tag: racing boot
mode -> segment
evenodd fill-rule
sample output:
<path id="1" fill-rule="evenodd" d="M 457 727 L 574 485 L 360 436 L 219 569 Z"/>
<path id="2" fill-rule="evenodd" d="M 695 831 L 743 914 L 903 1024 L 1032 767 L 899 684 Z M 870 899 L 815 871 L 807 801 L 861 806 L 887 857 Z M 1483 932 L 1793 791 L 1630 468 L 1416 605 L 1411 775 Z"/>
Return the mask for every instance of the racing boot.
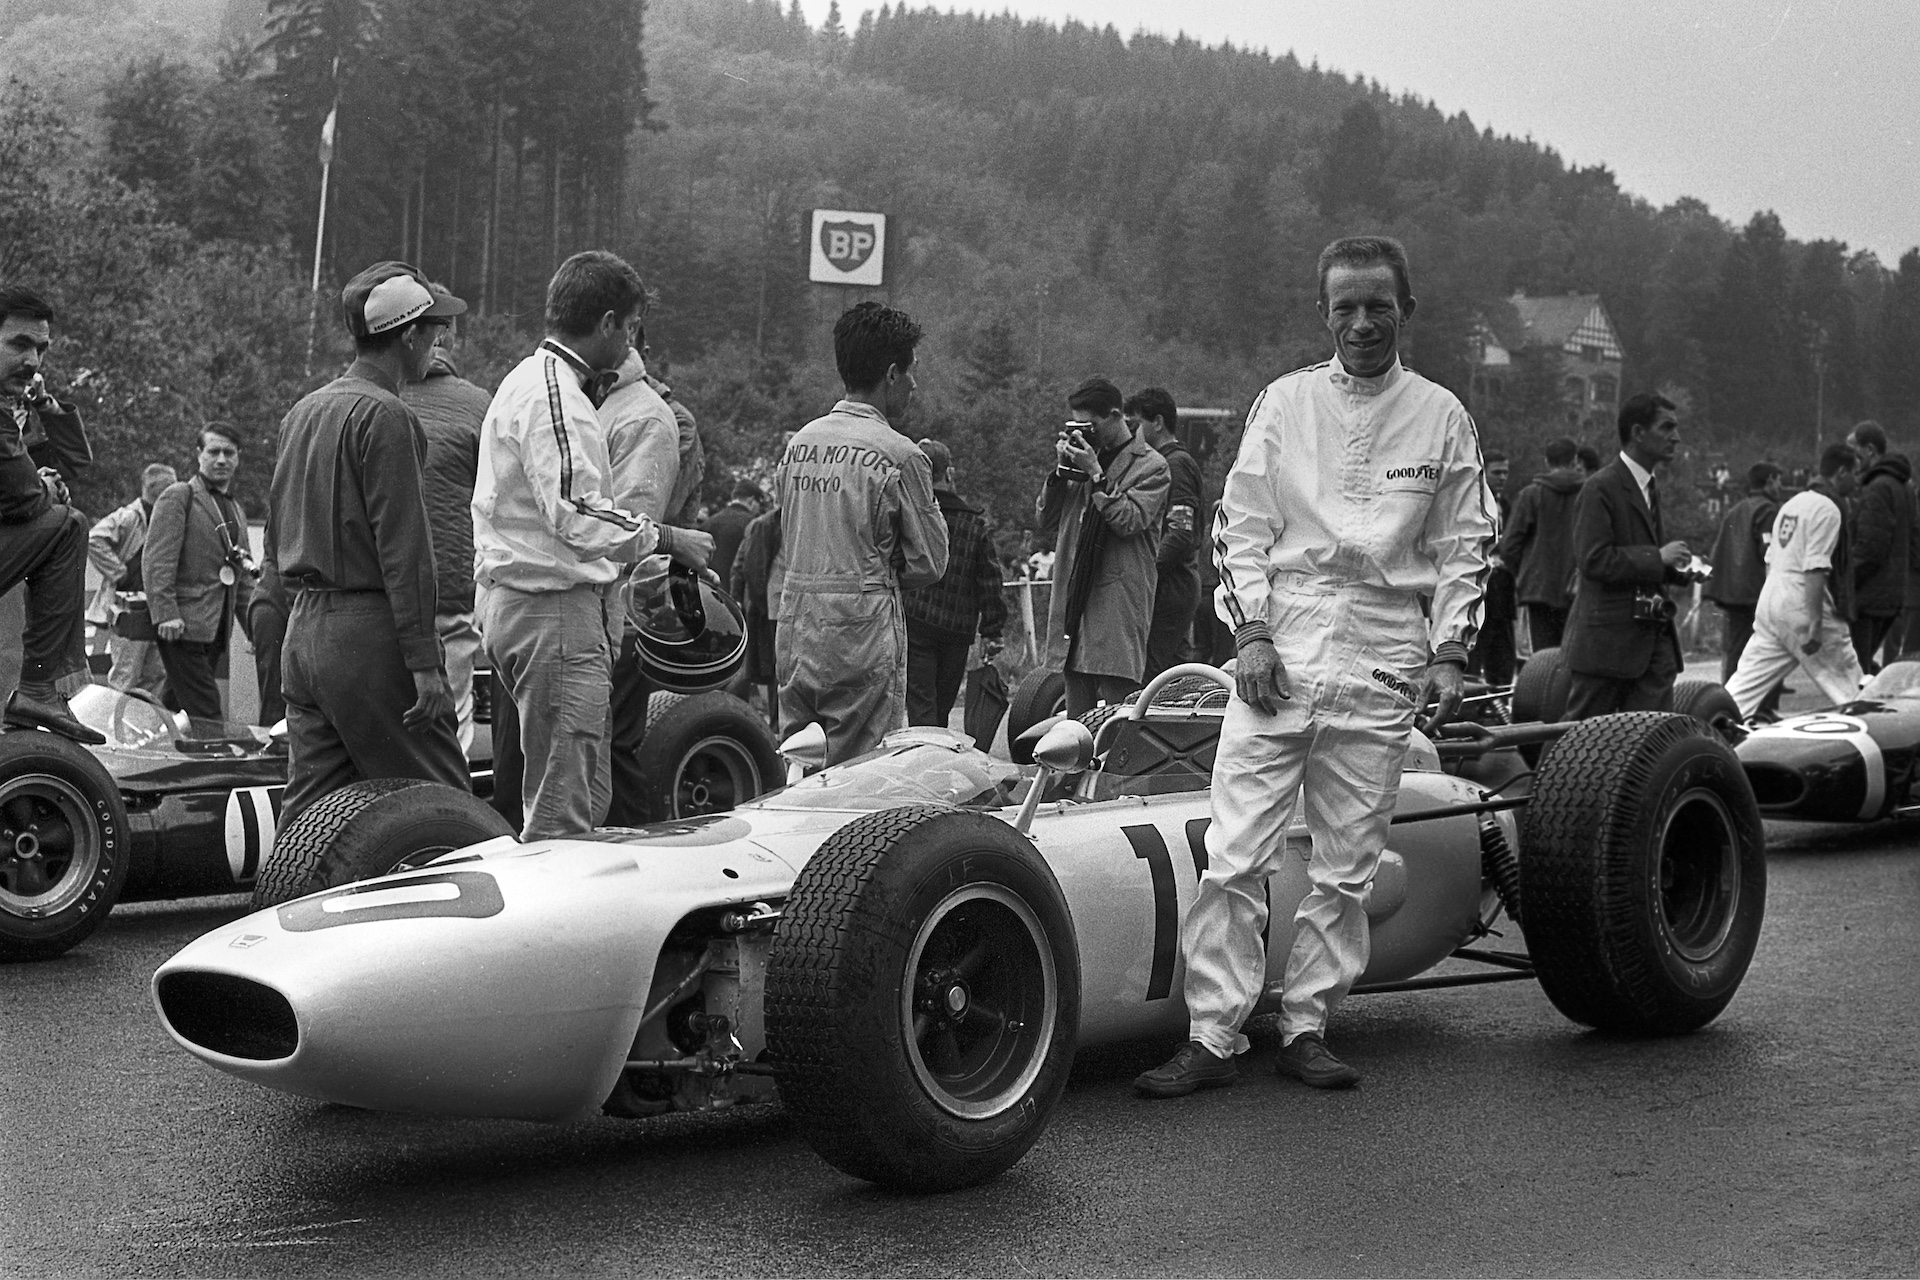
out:
<path id="1" fill-rule="evenodd" d="M 1318 1032 L 1306 1032 L 1297 1036 L 1281 1048 L 1276 1064 L 1276 1074 L 1297 1079 L 1315 1088 L 1330 1089 L 1345 1089 L 1358 1084 L 1361 1078 L 1359 1072 L 1332 1055 Z"/>
<path id="2" fill-rule="evenodd" d="M 1196 1040 L 1188 1042 L 1166 1063 L 1137 1077 L 1134 1083 L 1137 1091 L 1149 1097 L 1164 1098 L 1184 1096 L 1199 1089 L 1229 1086 L 1238 1080 L 1237 1066 L 1231 1057 L 1220 1058 Z"/>

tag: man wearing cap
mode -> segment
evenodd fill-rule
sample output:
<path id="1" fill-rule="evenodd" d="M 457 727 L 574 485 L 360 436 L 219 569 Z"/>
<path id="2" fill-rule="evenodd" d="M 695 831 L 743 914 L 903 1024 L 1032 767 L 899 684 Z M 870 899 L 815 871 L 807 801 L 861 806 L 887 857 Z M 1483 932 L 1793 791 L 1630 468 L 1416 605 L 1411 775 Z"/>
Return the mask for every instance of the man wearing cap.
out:
<path id="1" fill-rule="evenodd" d="M 1139 686 L 1148 662 L 1147 648 L 1158 576 L 1157 555 L 1160 527 L 1172 483 L 1168 462 L 1125 420 L 1121 391 L 1110 380 L 1094 376 L 1068 395 L 1069 419 L 1056 444 L 1057 466 L 1049 475 L 1036 503 L 1042 536 L 1056 536 L 1054 583 L 1048 610 L 1048 664 L 1063 670 L 1068 714 L 1078 716 L 1103 701 L 1115 704 Z"/>
<path id="2" fill-rule="evenodd" d="M 584 834 L 602 821 L 610 803 L 609 697 L 612 659 L 623 625 L 615 589 L 621 568 L 659 550 L 696 569 L 704 567 L 713 543 L 703 532 L 665 527 L 614 502 L 607 437 L 596 411 L 626 357 L 647 301 L 645 286 L 630 264 L 609 252 L 588 250 L 564 261 L 550 282 L 546 302 L 547 338 L 501 382 L 485 418 L 473 505 L 478 618 L 494 673 L 517 709 L 524 766 L 521 793 L 525 840 Z"/>
<path id="3" fill-rule="evenodd" d="M 272 489 L 267 548 L 293 598 L 282 667 L 291 760 L 281 822 L 289 822 L 312 801 L 359 778 L 418 778 L 468 788 L 469 776 L 458 740 L 453 700 L 435 628 L 437 601 L 434 559 L 422 479 L 427 443 L 418 419 L 398 396 L 400 386 L 421 380 L 430 365 L 439 328 L 467 308 L 457 297 L 432 295 L 419 271 L 407 264 L 387 260 L 356 274 L 342 293 L 357 358 L 343 375 L 297 402 L 282 423 Z"/>

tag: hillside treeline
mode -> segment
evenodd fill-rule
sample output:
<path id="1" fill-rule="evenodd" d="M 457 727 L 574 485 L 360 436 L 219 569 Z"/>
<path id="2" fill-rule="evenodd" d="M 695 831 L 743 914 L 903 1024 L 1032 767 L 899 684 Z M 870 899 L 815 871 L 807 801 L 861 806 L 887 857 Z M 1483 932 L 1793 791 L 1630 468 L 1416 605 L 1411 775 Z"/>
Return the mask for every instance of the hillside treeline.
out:
<path id="1" fill-rule="evenodd" d="M 64 304 L 62 366 L 97 398 L 93 418 L 113 445 L 106 484 L 123 493 L 145 450 L 179 444 L 202 419 L 230 418 L 264 444 L 284 407 L 343 358 L 333 297 L 343 278 L 377 256 L 408 256 L 476 305 L 465 362 L 478 381 L 493 379 L 538 328 L 541 285 L 560 256 L 600 244 L 631 257 L 661 295 L 647 337 L 708 432 L 716 490 L 732 472 L 763 473 L 779 437 L 834 398 L 826 329 L 855 293 L 805 283 L 807 212 L 819 205 L 890 214 L 887 297 L 927 323 L 919 431 L 952 438 L 968 489 L 1016 523 L 1047 462 L 1064 386 L 1091 372 L 1170 387 L 1182 403 L 1244 406 L 1268 379 L 1326 352 L 1313 307 L 1313 257 L 1334 235 L 1382 229 L 1408 242 L 1421 301 L 1408 361 L 1464 394 L 1476 314 L 1513 291 L 1601 293 L 1627 348 L 1627 388 L 1662 387 L 1684 402 L 1694 452 L 1806 462 L 1819 403 L 1828 439 L 1868 415 L 1920 443 L 1920 249 L 1889 265 L 1834 241 L 1798 241 L 1767 211 L 1732 224 L 1693 199 L 1658 208 L 1621 190 L 1608 169 L 1570 167 L 1548 146 L 1487 131 L 1413 96 L 1265 52 L 1084 27 L 884 6 L 848 27 L 835 9 L 821 29 L 768 0 L 231 0 L 215 39 L 134 57 L 82 89 L 15 64 L 0 127 L 0 269 L 44 280 Z M 1482 425 L 1528 471 L 1532 447 L 1569 420 L 1549 367 Z M 322 122 L 338 98 L 318 352 L 307 376 L 306 323 Z M 113 43 L 109 18 L 134 0 L 26 0 Z"/>

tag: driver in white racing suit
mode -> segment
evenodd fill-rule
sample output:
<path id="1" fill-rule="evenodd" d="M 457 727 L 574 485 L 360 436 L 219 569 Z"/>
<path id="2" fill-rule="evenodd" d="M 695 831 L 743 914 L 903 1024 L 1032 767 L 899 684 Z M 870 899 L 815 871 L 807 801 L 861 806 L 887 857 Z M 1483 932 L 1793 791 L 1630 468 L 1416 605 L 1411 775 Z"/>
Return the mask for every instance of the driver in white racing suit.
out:
<path id="1" fill-rule="evenodd" d="M 1458 705 L 1464 665 L 1478 629 L 1496 525 L 1474 424 L 1454 395 L 1399 364 L 1396 338 L 1414 309 L 1403 248 L 1385 237 L 1336 240 L 1320 255 L 1320 306 L 1339 358 L 1278 379 L 1256 401 L 1214 525 L 1218 610 L 1235 628 L 1238 685 L 1224 717 L 1214 767 L 1207 867 L 1182 929 L 1191 1040 L 1168 1063 L 1139 1077 L 1135 1087 L 1149 1096 L 1170 1097 L 1234 1082 L 1243 1025 L 1265 992 L 1266 880 L 1280 867 L 1297 796 L 1303 796 L 1311 847 L 1308 893 L 1300 903 L 1284 984 L 1279 1072 L 1323 1088 L 1351 1086 L 1359 1076 L 1325 1049 L 1326 1019 L 1367 965 L 1370 939 L 1362 898 L 1383 850 L 1415 715 L 1430 694 L 1438 698 L 1428 729 L 1444 722 Z"/>

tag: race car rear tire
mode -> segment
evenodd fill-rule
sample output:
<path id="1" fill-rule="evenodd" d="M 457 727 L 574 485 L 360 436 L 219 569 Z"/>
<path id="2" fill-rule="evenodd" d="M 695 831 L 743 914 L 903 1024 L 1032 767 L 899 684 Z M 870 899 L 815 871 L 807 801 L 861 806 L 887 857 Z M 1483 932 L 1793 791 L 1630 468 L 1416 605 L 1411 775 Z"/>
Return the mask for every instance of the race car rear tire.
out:
<path id="1" fill-rule="evenodd" d="M 867 814 L 839 829 L 803 868 L 793 887 L 770 954 L 766 998 L 767 1041 L 779 1092 L 804 1137 L 825 1160 L 848 1174 L 889 1188 L 920 1193 L 985 1183 L 1017 1162 L 1041 1134 L 1066 1082 L 1076 1043 L 1080 989 L 1075 936 L 1066 901 L 1050 869 L 1026 838 L 997 818 L 926 805 Z"/>
<path id="2" fill-rule="evenodd" d="M 1516 677 L 1510 702 L 1510 719 L 1514 724 L 1559 722 L 1564 716 L 1570 692 L 1571 674 L 1565 664 L 1562 650 L 1556 646 L 1536 651 Z M 1519 746 L 1519 752 L 1529 767 L 1537 766 L 1544 749 L 1543 743 Z"/>
<path id="3" fill-rule="evenodd" d="M 1610 1032 L 1656 1036 L 1689 1032 L 1714 1019 L 1730 1001 L 1748 969 L 1762 927 L 1766 882 L 1763 829 L 1752 790 L 1733 751 L 1704 724 L 1688 716 L 1630 712 L 1586 721 L 1572 727 L 1542 759 L 1525 813 L 1520 872 L 1523 931 L 1543 989 L 1558 1009 L 1574 1021 Z"/>
<path id="4" fill-rule="evenodd" d="M 124 886 L 129 869 L 128 820 L 118 788 L 103 766 L 83 747 L 54 733 L 19 729 L 0 734 L 0 962 L 56 958 L 89 936 L 110 913 Z"/>
<path id="5" fill-rule="evenodd" d="M 650 695 L 645 733 L 634 755 L 646 785 L 642 801 L 650 821 L 666 821 L 723 812 L 784 783 L 784 769 L 776 741 L 761 715 L 740 699 L 720 690 L 691 695 L 657 692 Z"/>
<path id="6" fill-rule="evenodd" d="M 1696 677 L 1683 677 L 1675 681 L 1673 689 L 1673 709 L 1675 713 L 1691 716 L 1715 729 L 1717 734 L 1725 738 L 1722 726 L 1738 726 L 1742 719 L 1737 704 L 1722 684 L 1713 680 Z"/>
<path id="7" fill-rule="evenodd" d="M 414 779 L 380 779 L 355 782 L 315 800 L 277 835 L 254 886 L 252 905 L 257 911 L 326 889 L 378 876 L 451 850 L 514 833 L 513 828 L 487 802 L 447 784 Z"/>
<path id="8" fill-rule="evenodd" d="M 1064 713 L 1066 705 L 1064 673 L 1043 667 L 1032 670 L 1017 683 L 1010 697 L 1007 718 L 1007 739 L 1010 759 L 1016 764 L 1031 764 L 1034 743 L 1019 741 L 1020 735 L 1042 721 Z"/>

